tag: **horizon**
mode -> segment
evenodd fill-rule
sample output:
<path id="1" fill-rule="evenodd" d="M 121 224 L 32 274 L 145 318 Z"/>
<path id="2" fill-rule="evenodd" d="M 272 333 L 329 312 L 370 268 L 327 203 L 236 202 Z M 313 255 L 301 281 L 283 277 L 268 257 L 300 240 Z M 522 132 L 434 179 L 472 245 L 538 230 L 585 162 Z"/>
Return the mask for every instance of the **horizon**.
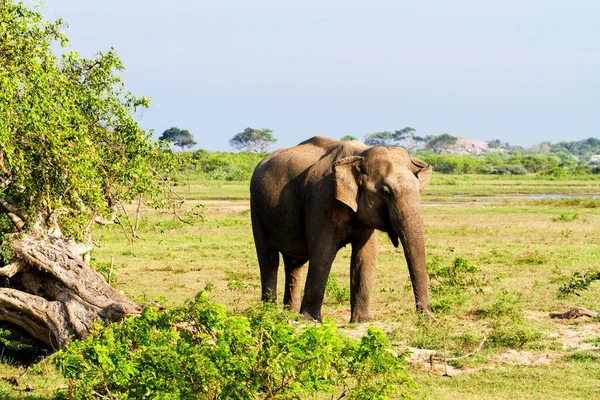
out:
<path id="1" fill-rule="evenodd" d="M 214 2 L 176 0 L 167 4 L 157 0 L 120 2 L 108 0 L 101 3 L 70 0 L 48 0 L 40 9 L 49 20 L 61 17 L 70 25 L 66 32 L 75 51 L 86 57 L 114 46 L 125 66 L 123 77 L 126 88 L 136 95 L 152 97 L 152 104 L 139 124 L 155 137 L 172 126 L 191 131 L 200 148 L 230 152 L 229 139 L 247 127 L 271 129 L 278 141 L 273 148 L 290 147 L 314 135 L 336 138 L 351 135 L 363 140 L 366 134 L 412 126 L 420 136 L 444 134 L 484 141 L 496 139 L 526 148 L 546 140 L 554 143 L 595 137 L 600 121 L 600 47 L 596 39 L 600 34 L 596 16 L 600 14 L 600 4 L 590 0 L 569 4 L 556 1 L 507 2 L 490 4 L 464 0 L 450 4 L 438 1 L 427 5 L 404 1 L 380 0 L 367 4 L 355 1 L 306 2 L 301 5 L 265 0 L 249 3 L 238 0 Z"/>
<path id="2" fill-rule="evenodd" d="M 596 139 L 600 140 L 600 136 L 591 136 L 576 140 L 561 140 L 554 142 L 544 140 L 540 142 L 534 143 L 528 146 L 524 146 L 520 144 L 501 141 L 503 144 L 507 144 L 511 147 L 520 147 L 524 150 L 529 150 L 535 146 L 546 142 L 552 145 L 558 144 L 564 142 L 579 142 L 591 139 Z M 204 150 L 218 152 L 245 152 L 242 150 L 236 150 L 231 145 L 229 150 L 214 150 L 203 147 L 197 144 L 183 151 L 189 151 Z M 323 135 L 315 135 L 305 138 L 289 147 L 292 147 L 315 136 L 320 136 L 336 140 L 341 140 L 341 136 L 340 138 Z M 482 140 L 461 136 L 454 136 L 458 139 L 464 139 L 487 143 L 497 139 Z M 269 152 L 284 148 L 276 144 L 280 141 L 275 134 L 274 136 L 278 142 L 269 146 Z M 355 137 L 357 141 L 364 142 L 365 136 L 361 137 Z M 417 148 L 419 149 L 423 149 L 425 145 L 423 144 Z M 405 147 L 401 144 L 394 144 L 403 147 Z M 152 138 L 155 140 L 160 140 L 155 137 Z M 175 128 L 185 129 L 186 128 L 176 127 Z M 246 128 L 252 128 L 251 126 Z M 441 134 L 447 133 L 445 132 Z"/>
<path id="3" fill-rule="evenodd" d="M 203 150 L 210 152 L 235 153 L 243 153 L 245 152 L 256 153 L 248 150 L 237 150 L 232 147 L 227 150 L 215 150 L 209 149 L 196 145 L 186 149 L 177 149 L 178 146 L 171 145 L 171 151 L 178 153 L 183 152 Z M 581 142 L 590 139 L 595 139 L 600 140 L 600 137 L 591 136 L 578 140 L 563 140 L 555 142 L 548 141 L 544 141 L 530 145 L 532 146 L 523 146 L 518 144 L 508 143 L 510 147 L 521 147 L 523 151 L 531 151 L 534 146 L 539 145 L 545 142 L 550 143 L 550 145 L 555 145 L 564 142 L 570 143 L 571 142 Z M 276 142 L 275 145 L 271 145 L 266 153 L 270 153 L 283 148 L 276 145 Z M 456 136 L 457 139 L 461 139 L 474 140 L 480 142 L 489 143 L 490 141 L 474 139 L 461 136 Z M 425 143 L 416 148 L 419 150 L 426 150 Z M 513 149 L 506 149 L 502 148 L 498 151 L 520 151 Z M 405 148 L 407 147 L 402 144 L 393 144 L 393 146 L 399 146 Z M 356 140 L 364 143 L 364 139 L 358 138 Z M 331 139 L 340 140 L 340 138 L 336 138 L 324 136 Z M 302 141 L 308 140 L 314 136 L 303 139 Z M 477 155 L 479 153 L 464 153 L 469 154 Z M 153 140 L 160 140 L 153 137 Z M 290 147 L 292 147 L 302 142 L 300 142 Z M 319 137 L 324 135 L 315 135 Z"/>

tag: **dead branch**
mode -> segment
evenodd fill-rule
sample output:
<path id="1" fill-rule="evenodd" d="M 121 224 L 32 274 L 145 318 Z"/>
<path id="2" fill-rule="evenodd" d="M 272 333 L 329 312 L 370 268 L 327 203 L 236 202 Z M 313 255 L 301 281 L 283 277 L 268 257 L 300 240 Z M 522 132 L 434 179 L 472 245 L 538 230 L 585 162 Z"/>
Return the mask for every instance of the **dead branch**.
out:
<path id="1" fill-rule="evenodd" d="M 1 268 L 0 269 L 0 276 L 10 278 L 17 274 L 23 267 L 23 264 L 17 261 L 9 264 Z"/>
<path id="2" fill-rule="evenodd" d="M 167 188 L 169 191 L 169 193 L 174 193 L 177 197 L 178 199 L 183 201 L 184 199 L 171 187 L 166 179 L 155 170 L 154 168 L 150 167 L 150 169 L 162 182 Z"/>
<path id="3" fill-rule="evenodd" d="M 581 307 L 576 307 L 571 309 L 564 312 L 553 312 L 549 313 L 550 318 L 565 319 L 572 319 L 580 317 L 585 316 L 592 318 L 596 318 L 600 315 L 598 313 Z"/>
<path id="4" fill-rule="evenodd" d="M 7 196 L 0 196 L 0 206 L 4 211 L 6 213 L 11 213 L 18 217 L 20 219 L 24 221 L 27 219 L 27 213 L 26 213 L 13 204 Z"/>
<path id="5" fill-rule="evenodd" d="M 134 236 L 139 238 L 138 234 L 137 234 L 139 226 L 139 223 L 141 216 L 142 196 L 140 196 L 138 200 L 138 204 L 137 206 L 135 223 L 134 227 L 132 229 Z"/>
<path id="6" fill-rule="evenodd" d="M 5 180 L 0 181 L 0 189 L 3 189 L 7 187 L 11 184 L 12 180 L 9 176 L 8 178 L 4 179 Z"/>
<path id="7" fill-rule="evenodd" d="M 7 215 L 15 227 L 17 231 L 20 231 L 23 227 L 25 224 L 23 220 L 21 219 L 16 215 L 12 213 L 8 212 Z"/>
<path id="8" fill-rule="evenodd" d="M 10 171 L 8 170 L 4 164 L 4 156 L 2 151 L 0 149 L 0 172 L 7 177 L 2 180 L 0 180 L 0 189 L 4 189 L 4 188 L 9 186 L 12 181 L 12 175 Z"/>
<path id="9" fill-rule="evenodd" d="M 100 225 L 112 225 L 117 223 L 115 219 L 108 220 L 100 216 L 95 216 L 93 220 L 93 222 L 94 222 Z"/>

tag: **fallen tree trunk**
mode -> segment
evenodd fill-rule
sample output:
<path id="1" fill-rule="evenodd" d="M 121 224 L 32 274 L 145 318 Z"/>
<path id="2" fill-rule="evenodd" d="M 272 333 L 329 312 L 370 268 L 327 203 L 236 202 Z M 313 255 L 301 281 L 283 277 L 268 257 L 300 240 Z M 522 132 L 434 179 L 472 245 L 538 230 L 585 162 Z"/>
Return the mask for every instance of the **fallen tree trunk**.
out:
<path id="1" fill-rule="evenodd" d="M 600 315 L 598 313 L 581 307 L 576 307 L 571 309 L 564 312 L 552 312 L 548 315 L 552 318 L 565 319 L 572 319 L 577 318 L 582 316 L 586 316 L 592 318 L 596 318 Z"/>
<path id="2" fill-rule="evenodd" d="M 141 306 L 112 287 L 77 253 L 81 251 L 81 245 L 48 235 L 40 239 L 30 235 L 23 235 L 11 241 L 11 262 L 0 270 L 0 276 L 4 277 L 4 282 L 0 282 L 0 324 L 9 329 L 28 335 L 36 341 L 56 349 L 64 347 L 72 338 L 86 338 L 94 320 L 116 322 L 127 316 L 140 314 Z"/>

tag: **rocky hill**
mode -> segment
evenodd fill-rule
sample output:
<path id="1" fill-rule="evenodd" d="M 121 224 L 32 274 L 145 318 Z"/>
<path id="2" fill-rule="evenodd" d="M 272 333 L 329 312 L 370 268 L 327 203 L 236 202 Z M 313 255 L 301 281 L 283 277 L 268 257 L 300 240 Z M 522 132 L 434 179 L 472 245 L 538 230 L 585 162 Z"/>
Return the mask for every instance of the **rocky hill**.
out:
<path id="1" fill-rule="evenodd" d="M 488 142 L 482 141 L 461 137 L 457 137 L 457 143 L 447 148 L 443 153 L 456 154 L 477 154 L 489 152 L 500 152 L 504 150 L 500 149 L 494 148 L 489 148 Z"/>

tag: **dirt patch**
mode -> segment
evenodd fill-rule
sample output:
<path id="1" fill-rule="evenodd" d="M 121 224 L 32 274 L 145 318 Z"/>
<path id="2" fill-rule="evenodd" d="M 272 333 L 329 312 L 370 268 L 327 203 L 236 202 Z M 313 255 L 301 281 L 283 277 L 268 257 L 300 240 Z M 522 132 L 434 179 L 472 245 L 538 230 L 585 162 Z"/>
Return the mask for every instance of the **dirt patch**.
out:
<path id="1" fill-rule="evenodd" d="M 204 200 L 199 203 L 205 204 L 205 209 L 219 210 L 240 211 L 245 211 L 251 209 L 248 201 L 239 202 L 235 202 L 230 200 Z"/>
<path id="2" fill-rule="evenodd" d="M 494 355 L 487 363 L 475 368 L 462 369 L 454 367 L 443 361 L 443 354 L 436 350 L 407 347 L 410 353 L 407 360 L 410 367 L 442 375 L 446 374 L 451 376 L 457 374 L 474 373 L 484 369 L 500 368 L 512 365 L 533 366 L 545 366 L 552 365 L 567 354 L 573 351 L 590 350 L 600 350 L 599 346 L 588 341 L 591 339 L 600 337 L 600 321 L 584 317 L 574 320 L 555 320 L 548 336 L 562 345 L 562 350 L 548 351 L 537 351 L 512 349 Z M 359 340 L 367 331 L 370 324 L 390 333 L 394 328 L 393 324 L 380 322 L 344 326 L 340 329 L 350 337 Z M 525 311 L 525 318 L 532 321 L 549 323 L 550 318 L 547 312 Z"/>
<path id="3" fill-rule="evenodd" d="M 497 355 L 492 358 L 491 365 L 535 365 L 533 366 L 551 365 L 556 358 L 560 356 L 559 353 L 537 353 L 530 351 L 511 349 L 503 353 Z"/>
<path id="4" fill-rule="evenodd" d="M 570 320 L 554 320 L 552 331 L 549 335 L 550 338 L 555 339 L 562 344 L 562 349 L 566 351 L 587 350 L 596 350 L 600 348 L 592 343 L 587 342 L 590 339 L 595 338 L 600 336 L 600 323 L 595 319 L 591 319 L 587 317 L 582 317 Z M 550 315 L 546 312 L 525 311 L 525 315 L 526 319 L 540 322 L 548 319 Z"/>
<path id="5" fill-rule="evenodd" d="M 587 340 L 600 336 L 600 323 L 589 322 L 583 321 L 561 323 L 563 324 L 557 323 L 557 331 L 552 333 L 550 336 L 558 339 L 562 343 L 563 349 L 568 351 L 579 350 L 596 350 L 600 348 L 593 343 L 589 343 Z"/>

